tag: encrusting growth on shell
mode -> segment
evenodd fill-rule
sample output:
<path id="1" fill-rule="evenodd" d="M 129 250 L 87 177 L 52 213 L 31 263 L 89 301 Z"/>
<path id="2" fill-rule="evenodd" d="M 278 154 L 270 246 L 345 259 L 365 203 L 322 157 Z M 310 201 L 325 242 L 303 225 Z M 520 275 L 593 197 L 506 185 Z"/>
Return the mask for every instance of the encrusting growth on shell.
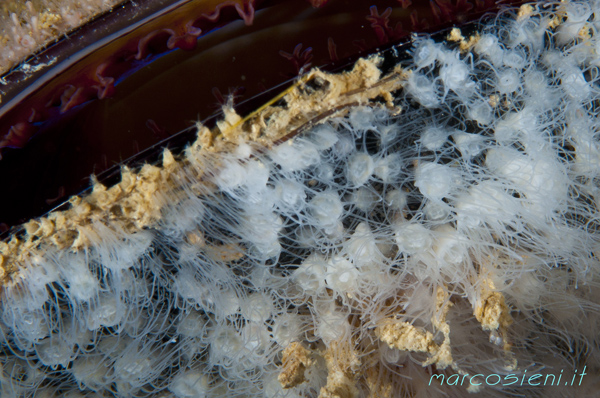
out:
<path id="1" fill-rule="evenodd" d="M 213 132 L 200 124 L 198 140 L 191 145 L 182 159 L 176 159 L 167 148 L 163 154 L 162 167 L 146 164 L 138 172 L 124 167 L 121 177 L 121 182 L 109 188 L 96 181 L 90 194 L 83 197 L 75 197 L 70 200 L 71 208 L 65 211 L 57 212 L 25 224 L 26 236 L 22 240 L 15 237 L 8 243 L 0 242 L 0 256 L 13 265 L 5 270 L 5 279 L 18 270 L 18 264 L 26 258 L 34 256 L 36 250 L 44 250 L 44 245 L 53 245 L 60 249 L 83 250 L 89 242 L 85 236 L 85 230 L 96 222 L 114 223 L 128 232 L 154 226 L 161 217 L 161 208 L 167 204 L 161 201 L 161 196 L 178 196 L 181 184 L 189 184 L 189 176 L 180 175 L 189 169 L 194 170 L 193 175 L 200 185 L 204 183 L 202 153 L 225 153 L 239 144 L 248 141 L 268 147 L 292 134 L 297 134 L 328 118 L 345 114 L 351 106 L 368 103 L 370 99 L 397 89 L 402 86 L 405 75 L 400 67 L 383 82 L 379 81 L 380 72 L 377 67 L 381 58 L 360 59 L 352 71 L 338 75 L 330 74 L 314 69 L 282 94 L 287 106 L 267 105 L 243 119 L 228 107 L 224 107 L 225 118 Z M 321 82 L 322 88 L 316 91 L 305 89 L 306 83 L 315 79 Z M 277 102 L 278 97 L 269 103 Z"/>

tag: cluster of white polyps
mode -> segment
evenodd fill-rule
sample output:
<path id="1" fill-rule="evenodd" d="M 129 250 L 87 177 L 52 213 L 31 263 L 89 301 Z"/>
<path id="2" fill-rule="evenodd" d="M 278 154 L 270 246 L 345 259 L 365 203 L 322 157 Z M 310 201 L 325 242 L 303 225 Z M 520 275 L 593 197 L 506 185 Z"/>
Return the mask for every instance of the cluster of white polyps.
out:
<path id="1" fill-rule="evenodd" d="M 132 232 L 99 222 L 86 230 L 89 248 L 75 252 L 50 250 L 26 263 L 18 279 L 6 284 L 2 292 L 0 319 L 0 390 L 2 397 L 267 397 L 458 396 L 480 390 L 487 396 L 583 396 L 592 389 L 600 367 L 600 261 L 600 152 L 599 129 L 600 3 L 581 1 L 550 6 L 534 5 L 503 12 L 470 41 L 442 42 L 416 36 L 405 82 L 395 101 L 403 110 L 396 115 L 380 105 L 356 106 L 269 150 L 246 142 L 229 154 L 199 154 L 172 177 L 184 187 L 170 194 L 154 193 L 164 205 L 159 226 Z M 506 383 L 530 373 L 571 375 L 586 366 L 582 387 Z"/>

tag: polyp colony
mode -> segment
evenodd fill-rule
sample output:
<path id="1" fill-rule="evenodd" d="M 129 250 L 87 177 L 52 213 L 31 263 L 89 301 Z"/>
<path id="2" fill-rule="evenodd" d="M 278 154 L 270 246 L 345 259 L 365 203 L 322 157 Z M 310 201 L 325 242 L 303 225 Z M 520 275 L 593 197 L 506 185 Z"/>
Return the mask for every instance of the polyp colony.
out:
<path id="1" fill-rule="evenodd" d="M 468 38 L 455 28 L 443 41 L 415 35 L 410 59 L 384 71 L 381 57 L 359 60 L 352 71 L 336 75 L 312 70 L 268 106 L 242 119 L 229 107 L 214 130 L 199 125 L 198 140 L 177 156 L 165 150 L 162 164 L 123 170 L 122 181 L 109 189 L 97 182 L 91 194 L 71 199 L 71 208 L 27 223 L 22 234 L 2 243 L 1 356 L 1 397 L 100 396 L 213 397 L 397 397 L 462 396 L 467 391 L 493 397 L 516 393 L 526 396 L 592 396 L 597 378 L 589 376 L 580 387 L 469 384 L 456 387 L 431 383 L 432 374 L 476 375 L 480 383 L 489 375 L 572 372 L 585 365 L 592 376 L 599 371 L 599 264 L 600 146 L 598 135 L 600 1 L 529 5 L 503 12 Z"/>

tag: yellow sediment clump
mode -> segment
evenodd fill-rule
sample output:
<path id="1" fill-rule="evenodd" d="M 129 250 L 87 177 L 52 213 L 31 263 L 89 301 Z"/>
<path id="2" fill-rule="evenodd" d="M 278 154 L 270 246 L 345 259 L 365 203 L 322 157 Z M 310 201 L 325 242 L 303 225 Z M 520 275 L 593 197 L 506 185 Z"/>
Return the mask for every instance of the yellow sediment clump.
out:
<path id="1" fill-rule="evenodd" d="M 288 389 L 305 382 L 305 372 L 314 362 L 311 358 L 311 353 L 298 342 L 293 342 L 288 347 L 283 350 L 282 365 L 282 370 L 278 377 L 278 380 L 283 388 Z"/>
<path id="2" fill-rule="evenodd" d="M 322 387 L 320 391 L 319 398 L 353 398 L 358 396 L 357 379 L 361 364 L 354 346 L 350 341 L 342 340 L 330 344 L 324 354 L 328 373 L 326 386 Z"/>
<path id="3" fill-rule="evenodd" d="M 512 322 L 509 309 L 505 302 L 505 299 L 501 292 L 495 291 L 495 284 L 487 278 L 482 285 L 480 299 L 476 306 L 474 314 L 476 318 L 481 324 L 484 330 L 492 331 L 508 327 Z"/>
<path id="4" fill-rule="evenodd" d="M 513 322 L 512 318 L 510 314 L 510 309 L 506 303 L 504 295 L 500 292 L 496 291 L 495 285 L 491 279 L 485 278 L 480 286 L 480 295 L 475 307 L 474 315 L 484 330 L 491 332 L 490 336 L 490 340 L 498 340 L 497 344 L 501 344 L 507 357 L 507 368 L 516 368 L 517 364 L 511 351 L 512 345 L 507 337 L 508 333 L 508 328 Z"/>
<path id="5" fill-rule="evenodd" d="M 438 287 L 436 291 L 436 306 L 437 310 L 432 320 L 434 326 L 444 334 L 444 342 L 440 345 L 434 341 L 434 335 L 429 331 L 414 326 L 408 322 L 402 322 L 392 319 L 386 319 L 383 323 L 375 329 L 375 333 L 380 340 L 387 344 L 390 348 L 394 348 L 403 351 L 429 353 L 429 359 L 423 363 L 423 366 L 434 364 L 440 369 L 444 369 L 453 363 L 450 347 L 450 328 L 446 320 L 447 314 L 452 304 L 449 301 L 449 296 L 442 287 Z"/>
<path id="6" fill-rule="evenodd" d="M 447 40 L 453 42 L 458 42 L 459 44 L 460 51 L 464 53 L 469 51 L 476 45 L 480 38 L 479 33 L 476 33 L 468 38 L 468 39 L 463 36 L 461 30 L 455 27 L 451 29 L 451 30 L 447 37 Z"/>

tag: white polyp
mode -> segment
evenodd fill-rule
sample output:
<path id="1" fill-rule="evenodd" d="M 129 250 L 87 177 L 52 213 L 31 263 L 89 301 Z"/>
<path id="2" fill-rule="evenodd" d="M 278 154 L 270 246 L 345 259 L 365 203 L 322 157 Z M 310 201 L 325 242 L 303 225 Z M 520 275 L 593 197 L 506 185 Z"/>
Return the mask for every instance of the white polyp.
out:
<path id="1" fill-rule="evenodd" d="M 110 327 L 115 326 L 121 322 L 125 313 L 124 303 L 120 302 L 120 301 L 113 292 L 99 294 L 98 298 L 89 304 L 90 308 L 87 323 L 87 328 L 90 330 L 94 330 L 100 327 Z"/>
<path id="2" fill-rule="evenodd" d="M 29 343 L 35 343 L 47 337 L 50 332 L 46 317 L 47 315 L 40 309 L 30 310 L 28 309 L 14 308 L 13 311 L 7 313 L 6 315 L 10 314 L 11 320 L 14 324 L 15 332 L 20 338 L 24 339 Z M 4 322 L 9 323 L 8 320 Z"/>
<path id="3" fill-rule="evenodd" d="M 377 205 L 378 201 L 378 195 L 370 189 L 362 187 L 355 191 L 352 195 L 352 201 L 358 209 L 367 213 L 374 208 L 373 207 Z"/>
<path id="4" fill-rule="evenodd" d="M 453 54 L 449 54 L 445 57 L 447 62 L 440 68 L 440 77 L 444 84 L 446 91 L 451 90 L 460 94 L 463 95 L 469 92 L 469 90 L 473 88 L 474 83 L 470 78 L 470 70 L 466 63 L 460 60 Z"/>
<path id="5" fill-rule="evenodd" d="M 174 280 L 173 286 L 173 290 L 180 296 L 185 299 L 193 299 L 197 301 L 201 301 L 201 297 L 205 294 L 205 289 L 195 278 L 194 273 L 190 270 L 185 269 L 178 272 Z"/>
<path id="6" fill-rule="evenodd" d="M 498 42 L 498 38 L 496 36 L 489 34 L 483 34 L 480 38 L 475 45 L 474 50 L 478 53 L 484 56 L 489 59 L 494 66 L 498 66 L 502 62 L 503 54 L 503 50 Z"/>
<path id="7" fill-rule="evenodd" d="M 484 223 L 499 223 L 507 222 L 515 217 L 517 211 L 520 206 L 516 199 L 507 193 L 501 184 L 492 180 L 487 180 L 470 187 L 467 192 L 460 194 L 455 201 L 454 205 L 456 213 L 456 219 L 459 228 L 475 228 L 479 227 Z"/>
<path id="8" fill-rule="evenodd" d="M 317 323 L 315 333 L 325 344 L 329 344 L 334 341 L 337 341 L 347 336 L 348 336 L 349 330 L 348 315 L 336 308 L 333 302 L 328 301 L 316 303 L 315 308 Z"/>
<path id="9" fill-rule="evenodd" d="M 597 171 L 600 170 L 600 142 L 597 135 L 593 132 L 585 129 L 583 130 L 577 130 L 572 138 L 575 149 L 575 164 L 572 166 L 573 170 L 582 175 L 588 175 Z"/>
<path id="10" fill-rule="evenodd" d="M 295 282 L 308 294 L 312 295 L 321 292 L 325 287 L 325 279 L 327 270 L 326 267 L 326 259 L 319 254 L 313 253 L 306 258 L 297 269 L 293 272 L 292 277 Z"/>
<path id="11" fill-rule="evenodd" d="M 220 166 L 219 172 L 216 178 L 216 183 L 220 189 L 227 191 L 235 189 L 239 187 L 245 180 L 247 174 L 245 168 L 238 160 L 234 159 L 227 159 L 221 167 Z"/>
<path id="12" fill-rule="evenodd" d="M 269 349 L 271 345 L 270 334 L 266 324 L 263 322 L 258 322 L 250 321 L 245 324 L 241 330 L 241 334 L 244 346 L 245 354 L 246 356 L 251 358 L 255 364 L 267 365 L 266 357 L 269 353 Z"/>
<path id="13" fill-rule="evenodd" d="M 254 293 L 241 302 L 241 313 L 244 318 L 250 321 L 260 323 L 266 322 L 273 314 L 275 310 L 273 304 L 273 302 L 271 298 L 261 293 Z"/>
<path id="14" fill-rule="evenodd" d="M 279 242 L 279 236 L 283 226 L 283 222 L 280 216 L 276 213 L 268 211 L 260 211 L 263 209 L 256 209 L 258 213 L 252 213 L 245 217 L 244 222 L 244 230 L 241 232 L 243 237 L 253 244 L 256 255 L 262 258 L 269 258 L 278 256 L 281 250 L 281 246 Z"/>
<path id="15" fill-rule="evenodd" d="M 134 345 L 126 348 L 114 363 L 114 369 L 116 378 L 133 386 L 141 386 L 152 372 L 154 367 L 152 355 L 150 353 L 140 349 L 140 347 Z"/>
<path id="16" fill-rule="evenodd" d="M 331 149 L 339 140 L 339 136 L 334 128 L 327 124 L 321 124 L 316 127 L 311 133 L 308 138 L 320 151 L 325 151 Z"/>
<path id="17" fill-rule="evenodd" d="M 306 200 L 306 194 L 303 185 L 296 182 L 285 179 L 278 182 L 275 186 L 275 190 L 274 192 L 278 200 L 274 203 L 281 209 L 291 211 L 301 210 Z"/>
<path id="18" fill-rule="evenodd" d="M 394 124 L 379 126 L 378 132 L 379 134 L 379 138 L 380 144 L 382 148 L 386 148 L 393 144 L 397 140 L 400 133 L 398 126 Z"/>
<path id="19" fill-rule="evenodd" d="M 322 231 L 323 235 L 330 243 L 339 242 L 344 239 L 345 235 L 345 230 L 342 222 L 338 220 L 334 223 L 323 227 Z"/>
<path id="20" fill-rule="evenodd" d="M 301 323 L 297 315 L 286 313 L 278 316 L 273 319 L 272 334 L 272 339 L 282 347 L 286 347 L 293 342 L 298 341 L 301 327 Z"/>
<path id="21" fill-rule="evenodd" d="M 347 293 L 352 293 L 358 288 L 358 281 L 360 274 L 359 270 L 349 260 L 344 257 L 336 255 L 331 258 L 327 263 L 326 270 L 326 275 L 325 279 L 327 283 L 328 287 L 340 294 L 344 295 Z"/>
<path id="22" fill-rule="evenodd" d="M 61 366 L 65 367 L 75 356 L 74 346 L 57 335 L 51 335 L 50 337 L 42 341 L 36 345 L 36 351 L 40 360 L 44 365 L 52 367 Z"/>
<path id="23" fill-rule="evenodd" d="M 61 275 L 66 280 L 69 285 L 68 291 L 73 298 L 78 301 L 87 301 L 96 296 L 99 288 L 98 280 L 90 271 L 85 259 L 77 255 L 70 256 L 66 256 L 63 260 L 63 266 L 61 269 Z"/>
<path id="24" fill-rule="evenodd" d="M 219 292 L 217 296 L 216 300 L 220 305 L 221 311 L 217 315 L 223 317 L 227 317 L 235 314 L 239 311 L 240 307 L 240 299 L 236 293 L 233 289 L 230 289 Z"/>
<path id="25" fill-rule="evenodd" d="M 423 40 L 416 43 L 413 58 L 414 56 L 414 63 L 419 69 L 429 67 L 436 61 L 439 54 L 439 44 L 436 44 L 433 40 L 429 39 L 427 40 Z"/>
<path id="26" fill-rule="evenodd" d="M 568 180 L 563 166 L 558 162 L 552 160 L 548 153 L 541 152 L 533 156 L 523 154 L 512 148 L 495 148 L 488 151 L 486 158 L 486 165 L 493 173 L 511 182 L 517 189 L 525 194 L 529 201 L 523 203 L 526 207 L 539 214 L 549 215 L 567 199 L 568 187 Z"/>
<path id="27" fill-rule="evenodd" d="M 359 267 L 382 261 L 382 256 L 377 246 L 377 243 L 374 235 L 367 223 L 361 222 L 356 228 L 353 234 L 346 242 L 345 248 L 349 257 L 353 264 Z"/>
<path id="28" fill-rule="evenodd" d="M 452 136 L 456 146 L 465 160 L 469 160 L 481 154 L 486 147 L 486 142 L 484 137 L 478 134 L 473 134 L 461 132 L 455 132 Z"/>
<path id="29" fill-rule="evenodd" d="M 201 370 L 189 369 L 181 372 L 173 378 L 168 388 L 177 398 L 206 398 L 210 388 L 208 378 Z"/>
<path id="30" fill-rule="evenodd" d="M 358 187 L 364 185 L 369 179 L 373 173 L 375 168 L 374 162 L 371 156 L 364 152 L 359 152 L 350 156 L 347 166 L 347 173 L 346 173 L 348 181 L 353 185 Z"/>
<path id="31" fill-rule="evenodd" d="M 468 111 L 469 117 L 477 122 L 482 125 L 487 126 L 492 122 L 493 118 L 493 110 L 489 103 L 489 101 L 485 100 L 476 101 L 470 106 Z"/>
<path id="32" fill-rule="evenodd" d="M 452 226 L 446 224 L 436 228 L 433 232 L 435 238 L 433 246 L 433 251 L 441 264 L 447 263 L 451 265 L 461 263 L 467 258 L 468 254 L 469 243 L 467 237 L 456 231 Z"/>
<path id="33" fill-rule="evenodd" d="M 428 220 L 433 221 L 438 221 L 447 219 L 449 217 L 451 208 L 442 201 L 428 201 L 424 207 L 424 213 Z"/>
<path id="34" fill-rule="evenodd" d="M 393 189 L 386 194 L 385 201 L 387 206 L 392 210 L 396 211 L 400 211 L 404 209 L 407 205 L 408 200 L 406 192 L 400 189 Z"/>
<path id="35" fill-rule="evenodd" d="M 248 195 L 246 199 L 250 204 L 259 203 L 264 199 L 262 194 L 265 194 L 270 173 L 270 168 L 261 161 L 253 160 L 249 160 L 245 166 L 246 168 L 246 177 L 244 183 Z"/>
<path id="36" fill-rule="evenodd" d="M 309 203 L 308 209 L 316 226 L 326 227 L 330 227 L 336 224 L 336 223 L 343 213 L 344 207 L 337 193 L 333 191 L 325 191 L 315 195 Z"/>
<path id="37" fill-rule="evenodd" d="M 558 43 L 562 45 L 578 38 L 581 30 L 586 24 L 592 13 L 592 8 L 587 4 L 582 2 L 580 3 L 568 3 L 564 5 L 566 12 L 567 19 L 557 30 L 557 35 Z"/>
<path id="38" fill-rule="evenodd" d="M 247 143 L 240 143 L 236 148 L 234 151 L 235 155 L 240 159 L 248 159 L 252 156 L 253 152 L 254 152 L 252 147 Z"/>
<path id="39" fill-rule="evenodd" d="M 215 330 L 209 334 L 210 348 L 210 364 L 226 364 L 237 357 L 241 356 L 244 346 L 243 340 L 239 332 L 229 325 L 223 324 L 215 325 Z"/>
<path id="40" fill-rule="evenodd" d="M 332 152 L 337 158 L 345 158 L 353 152 L 354 152 L 356 148 L 355 144 L 354 139 L 351 134 L 339 134 L 338 141 L 334 144 Z"/>
<path id="41" fill-rule="evenodd" d="M 496 87 L 500 94 L 509 94 L 517 91 L 521 85 L 520 74 L 516 70 L 511 68 L 507 68 L 498 72 L 497 76 L 497 80 Z"/>
<path id="42" fill-rule="evenodd" d="M 422 162 L 417 167 L 415 173 L 415 185 L 425 197 L 435 201 L 438 201 L 449 195 L 455 187 L 458 179 L 456 171 L 450 168 L 450 166 L 428 162 Z"/>
<path id="43" fill-rule="evenodd" d="M 582 101 L 588 99 L 592 91 L 592 89 L 580 69 L 576 67 L 572 67 L 562 71 L 561 76 L 562 84 L 561 86 L 567 95 L 574 99 Z"/>
<path id="44" fill-rule="evenodd" d="M 311 248 L 318 244 L 319 240 L 321 236 L 321 230 L 314 226 L 308 225 L 304 225 L 298 228 L 297 228 L 294 234 L 294 238 L 300 247 L 307 248 Z"/>
<path id="45" fill-rule="evenodd" d="M 130 234 L 119 231 L 112 230 L 100 223 L 94 223 L 94 239 L 98 239 L 98 243 L 96 246 L 96 252 L 102 265 L 108 269 L 115 272 L 130 268 L 136 265 L 144 253 L 146 253 L 152 242 L 153 238 L 152 232 L 143 230 Z"/>
<path id="46" fill-rule="evenodd" d="M 353 129 L 353 133 L 360 137 L 364 131 L 376 128 L 375 124 L 375 114 L 370 108 L 366 107 L 359 107 L 361 106 L 351 109 L 348 119 Z"/>
<path id="47" fill-rule="evenodd" d="M 81 388 L 88 388 L 92 390 L 97 390 L 107 385 L 107 374 L 108 370 L 107 365 L 101 356 L 89 357 L 79 358 L 74 361 L 71 366 L 71 373 Z"/>
<path id="48" fill-rule="evenodd" d="M 448 142 L 448 138 L 451 132 L 444 128 L 439 127 L 435 126 L 427 126 L 421 135 L 419 141 L 422 146 L 428 150 L 433 151 L 437 151 L 441 150 L 444 145 Z"/>
<path id="49" fill-rule="evenodd" d="M 396 182 L 401 173 L 404 164 L 399 154 L 392 154 L 379 159 L 375 163 L 374 174 L 383 182 L 387 184 L 391 183 Z"/>
<path id="50" fill-rule="evenodd" d="M 189 337 L 201 337 L 205 334 L 206 328 L 206 322 L 202 314 L 192 309 L 189 313 L 183 315 L 177 327 L 177 333 L 184 336 Z"/>
<path id="51" fill-rule="evenodd" d="M 303 170 L 318 163 L 320 159 L 320 155 L 316 145 L 305 139 L 292 139 L 274 148 L 271 152 L 271 158 L 276 164 L 280 165 L 283 171 L 288 172 Z"/>
<path id="52" fill-rule="evenodd" d="M 536 109 L 543 110 L 555 107 L 560 99 L 556 88 L 551 88 L 549 85 L 549 80 L 545 73 L 540 70 L 533 69 L 524 74 L 524 84 L 527 95 L 526 100 L 526 106 L 532 109 Z"/>
<path id="53" fill-rule="evenodd" d="M 46 286 L 51 283 L 55 282 L 59 280 L 59 271 L 57 266 L 51 262 L 42 261 L 42 259 L 34 258 L 28 266 L 24 269 L 23 274 L 22 281 L 18 281 L 15 285 L 8 287 L 10 295 L 9 296 L 14 303 L 11 303 L 11 306 L 15 305 L 18 307 L 32 310 L 41 308 L 48 299 L 48 292 Z"/>
<path id="54" fill-rule="evenodd" d="M 422 225 L 417 223 L 404 223 L 397 226 L 395 233 L 396 243 L 400 251 L 409 255 L 414 255 L 423 253 L 429 250 L 432 244 L 433 238 L 431 231 L 426 228 Z"/>
<path id="55" fill-rule="evenodd" d="M 329 184 L 333 182 L 335 172 L 333 167 L 329 164 L 321 164 L 316 168 L 315 172 L 315 176 L 318 181 L 327 184 Z"/>
<path id="56" fill-rule="evenodd" d="M 511 145 L 519 141 L 522 145 L 535 148 L 545 144 L 547 145 L 547 141 L 544 142 L 543 134 L 539 131 L 536 112 L 529 108 L 525 108 L 518 112 L 510 112 L 505 115 L 503 119 L 499 120 L 496 124 L 494 135 L 496 142 L 502 145 Z"/>
<path id="57" fill-rule="evenodd" d="M 502 60 L 504 66 L 518 70 L 522 70 L 526 66 L 527 62 L 525 55 L 518 50 L 508 50 L 504 52 Z"/>
<path id="58" fill-rule="evenodd" d="M 288 389 L 284 389 L 278 379 L 278 374 L 265 374 L 262 381 L 263 389 L 263 394 L 259 397 L 264 398 L 304 398 L 300 393 L 296 391 L 296 388 Z"/>
<path id="59" fill-rule="evenodd" d="M 440 106 L 440 94 L 436 86 L 435 82 L 431 80 L 426 76 L 420 73 L 414 72 L 409 76 L 408 83 L 406 87 L 407 92 L 418 102 L 423 106 L 427 108 L 434 108 Z"/>
<path id="60" fill-rule="evenodd" d="M 397 364 L 402 362 L 407 358 L 408 351 L 399 350 L 386 344 L 381 344 L 381 347 L 380 347 L 382 359 L 389 364 Z"/>
<path id="61" fill-rule="evenodd" d="M 198 228 L 202 221 L 205 212 L 204 205 L 200 199 L 196 197 L 187 198 L 178 203 L 167 206 L 165 210 L 163 210 L 164 215 L 163 216 L 164 221 L 161 224 L 165 234 L 174 237 L 179 238 L 184 234 Z"/>

